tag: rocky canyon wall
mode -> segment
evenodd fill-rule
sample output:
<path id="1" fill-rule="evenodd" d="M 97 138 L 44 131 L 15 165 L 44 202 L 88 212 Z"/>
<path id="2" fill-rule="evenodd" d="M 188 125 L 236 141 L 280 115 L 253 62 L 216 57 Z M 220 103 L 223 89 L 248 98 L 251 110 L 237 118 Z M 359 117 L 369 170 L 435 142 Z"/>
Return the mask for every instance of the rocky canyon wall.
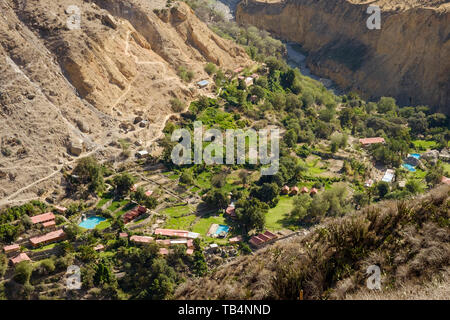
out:
<path id="1" fill-rule="evenodd" d="M 309 53 L 307 64 L 316 74 L 333 79 L 343 89 L 356 91 L 369 99 L 375 99 L 381 96 L 394 96 L 400 105 L 414 105 L 425 104 L 431 106 L 435 109 L 450 115 L 450 3 L 446 1 L 408 1 L 404 0 L 363 2 L 355 0 L 309 0 L 263 1 L 249 0 L 240 2 L 236 11 L 236 20 L 242 24 L 249 24 L 266 29 L 282 39 L 299 43 Z M 366 25 L 367 20 L 371 15 L 366 12 L 369 4 L 381 6 L 381 29 L 369 30 Z"/>

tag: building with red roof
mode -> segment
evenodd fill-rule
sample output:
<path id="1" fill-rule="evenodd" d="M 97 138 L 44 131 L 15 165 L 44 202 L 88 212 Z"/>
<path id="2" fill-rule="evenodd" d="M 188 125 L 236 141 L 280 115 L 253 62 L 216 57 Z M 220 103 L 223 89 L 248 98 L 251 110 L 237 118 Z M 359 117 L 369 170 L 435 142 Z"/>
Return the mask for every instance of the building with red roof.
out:
<path id="1" fill-rule="evenodd" d="M 270 243 L 277 239 L 279 237 L 269 231 L 266 231 L 250 238 L 249 243 L 255 247 L 260 247 L 268 243 Z"/>
<path id="2" fill-rule="evenodd" d="M 139 243 L 147 244 L 153 241 L 154 239 L 153 237 L 147 236 L 142 236 L 134 235 L 130 237 L 130 240 L 134 242 Z"/>
<path id="3" fill-rule="evenodd" d="M 299 188 L 296 186 L 295 186 L 291 188 L 290 194 L 293 195 L 297 195 L 299 191 Z"/>
<path id="4" fill-rule="evenodd" d="M 31 261 L 31 260 L 26 253 L 20 253 L 19 255 L 15 257 L 10 259 L 10 262 L 14 265 L 15 265 L 21 262 L 26 261 Z"/>
<path id="5" fill-rule="evenodd" d="M 55 209 L 58 213 L 63 214 L 67 211 L 67 208 L 62 206 L 55 206 Z"/>
<path id="6" fill-rule="evenodd" d="M 385 143 L 385 139 L 381 137 L 373 137 L 371 138 L 367 138 L 359 139 L 359 143 L 364 147 L 369 146 L 373 144 L 377 144 L 381 143 L 383 144 Z"/>
<path id="7" fill-rule="evenodd" d="M 138 206 L 125 213 L 122 218 L 125 225 L 126 224 L 130 222 L 147 211 L 146 207 L 142 206 Z"/>
<path id="8" fill-rule="evenodd" d="M 236 213 L 235 212 L 235 208 L 234 204 L 231 204 L 226 208 L 225 213 L 231 217 L 232 219 L 236 219 L 237 217 Z"/>
<path id="9" fill-rule="evenodd" d="M 305 186 L 301 188 L 300 192 L 303 193 L 308 193 L 309 191 L 307 187 Z"/>
<path id="10" fill-rule="evenodd" d="M 160 248 L 159 251 L 160 254 L 163 255 L 167 255 L 169 254 L 169 250 L 166 248 Z"/>
<path id="11" fill-rule="evenodd" d="M 54 231 L 53 231 L 41 236 L 35 237 L 30 239 L 30 242 L 33 247 L 36 247 L 40 245 L 47 244 L 61 240 L 65 238 L 66 236 L 65 232 L 61 229 L 58 230 Z"/>
<path id="12" fill-rule="evenodd" d="M 17 244 L 11 244 L 13 245 L 8 245 L 3 247 L 3 250 L 5 254 L 8 254 L 19 251 L 20 250 L 20 246 Z"/>
<path id="13" fill-rule="evenodd" d="M 312 188 L 310 192 L 310 195 L 314 195 L 318 193 L 318 189 L 314 188 Z"/>
<path id="14" fill-rule="evenodd" d="M 193 249 L 189 248 L 186 250 L 186 254 L 188 255 L 192 255 L 194 251 Z"/>
<path id="15" fill-rule="evenodd" d="M 443 176 L 441 180 L 441 182 L 445 184 L 450 185 L 450 178 L 448 178 L 444 176 Z"/>
<path id="16" fill-rule="evenodd" d="M 52 228 L 56 226 L 56 224 L 55 220 L 53 220 L 45 222 L 41 225 L 43 225 L 43 227 L 48 228 Z"/>
<path id="17" fill-rule="evenodd" d="M 240 236 L 233 237 L 229 239 L 229 243 L 232 244 L 240 242 L 243 240 L 242 236 L 238 235 Z"/>
<path id="18" fill-rule="evenodd" d="M 159 235 L 171 237 L 177 237 L 193 239 L 197 238 L 201 235 L 199 233 L 189 232 L 191 231 L 180 230 L 170 229 L 166 229 L 157 228 L 154 232 L 155 235 Z"/>
<path id="19" fill-rule="evenodd" d="M 289 194 L 290 189 L 289 186 L 285 185 L 286 186 L 283 186 L 281 190 L 281 194 Z"/>
<path id="20" fill-rule="evenodd" d="M 33 224 L 42 223 L 50 221 L 55 219 L 55 215 L 51 212 L 49 212 L 39 215 L 33 216 L 30 218 Z"/>
<path id="21" fill-rule="evenodd" d="M 119 233 L 119 238 L 128 238 L 128 234 L 124 232 L 120 232 L 122 233 Z"/>

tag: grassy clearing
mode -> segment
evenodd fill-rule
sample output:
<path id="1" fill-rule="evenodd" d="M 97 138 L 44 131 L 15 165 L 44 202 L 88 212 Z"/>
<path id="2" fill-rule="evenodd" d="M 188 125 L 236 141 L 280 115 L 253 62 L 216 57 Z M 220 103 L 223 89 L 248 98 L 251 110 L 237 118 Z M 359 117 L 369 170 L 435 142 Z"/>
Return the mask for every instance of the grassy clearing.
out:
<path id="1" fill-rule="evenodd" d="M 195 180 L 195 184 L 199 187 L 203 189 L 211 189 L 211 182 L 212 174 L 209 172 L 201 172 L 203 173 L 199 174 Z"/>
<path id="2" fill-rule="evenodd" d="M 433 149 L 437 147 L 437 143 L 435 141 L 417 140 L 412 141 L 412 142 L 414 145 L 416 151 L 425 151 L 429 149 Z"/>
<path id="3" fill-rule="evenodd" d="M 35 249 L 30 250 L 34 252 L 39 252 L 48 250 L 52 249 L 57 245 L 59 244 L 57 243 L 51 243 L 53 244 L 49 244 Z"/>
<path id="4" fill-rule="evenodd" d="M 116 217 L 120 216 L 124 214 L 128 211 L 135 207 L 137 205 L 134 203 L 130 202 L 128 203 L 118 211 L 114 214 L 115 216 Z"/>
<path id="5" fill-rule="evenodd" d="M 123 200 L 119 201 L 113 201 L 109 207 L 106 209 L 112 212 L 116 211 L 119 207 L 122 207 L 128 204 L 129 202 L 129 200 Z"/>
<path id="6" fill-rule="evenodd" d="M 213 215 L 206 217 L 202 218 L 192 227 L 192 231 L 195 232 L 199 233 L 200 235 L 204 237 L 213 223 L 225 225 L 226 223 L 225 217 L 224 219 L 223 214 L 218 214 L 220 215 Z"/>
<path id="7" fill-rule="evenodd" d="M 107 203 L 107 202 L 113 198 L 113 197 L 108 195 L 103 197 L 99 200 L 99 201 L 96 206 L 98 208 L 100 208 Z"/>
<path id="8" fill-rule="evenodd" d="M 167 208 L 162 211 L 163 214 L 167 215 L 172 218 L 180 217 L 189 213 L 192 211 L 192 206 L 186 205 L 179 205 L 181 206 L 176 206 Z"/>
<path id="9" fill-rule="evenodd" d="M 111 226 L 111 222 L 108 218 L 108 220 L 103 221 L 96 225 L 95 229 L 99 230 L 103 230 Z"/>
<path id="10" fill-rule="evenodd" d="M 287 227 L 283 224 L 283 220 L 287 218 L 289 214 L 293 207 L 293 197 L 287 196 L 281 196 L 279 201 L 276 207 L 270 209 L 266 215 L 266 225 L 267 229 L 272 230 L 279 230 Z"/>
<path id="11" fill-rule="evenodd" d="M 195 215 L 189 215 L 187 216 L 171 217 L 166 221 L 165 228 L 172 229 L 177 229 L 188 230 L 193 222 L 195 221 L 196 217 Z"/>
<path id="12" fill-rule="evenodd" d="M 450 163 L 443 163 L 444 172 L 447 176 L 450 175 Z"/>

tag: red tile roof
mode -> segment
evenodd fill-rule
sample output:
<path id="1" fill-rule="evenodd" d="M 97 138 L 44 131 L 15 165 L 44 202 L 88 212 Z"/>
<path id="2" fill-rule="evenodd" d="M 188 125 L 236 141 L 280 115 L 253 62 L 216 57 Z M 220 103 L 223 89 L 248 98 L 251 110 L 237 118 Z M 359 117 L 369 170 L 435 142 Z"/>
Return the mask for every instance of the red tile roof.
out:
<path id="1" fill-rule="evenodd" d="M 7 253 L 19 250 L 20 248 L 21 247 L 17 244 L 11 244 L 13 245 L 8 245 L 3 247 L 3 251 L 6 253 Z"/>
<path id="2" fill-rule="evenodd" d="M 367 138 L 359 139 L 359 142 L 363 145 L 367 145 L 379 143 L 385 143 L 385 142 L 384 138 L 380 137 L 373 137 L 371 138 Z"/>
<path id="3" fill-rule="evenodd" d="M 441 180 L 442 183 L 450 185 L 450 178 L 448 178 L 444 176 L 443 176 Z"/>
<path id="4" fill-rule="evenodd" d="M 38 215 L 31 217 L 31 220 L 34 225 L 35 224 L 44 222 L 52 220 L 56 219 L 55 218 L 54 214 L 52 212 L 48 212 L 40 215 Z"/>
<path id="5" fill-rule="evenodd" d="M 15 265 L 23 261 L 31 261 L 31 260 L 26 253 L 20 253 L 19 255 L 9 260 Z"/>
<path id="6" fill-rule="evenodd" d="M 161 255 L 165 255 L 169 254 L 169 250 L 166 248 L 161 248 L 160 247 L 159 252 Z"/>
<path id="7" fill-rule="evenodd" d="M 142 236 L 134 235 L 130 237 L 130 241 L 131 240 L 138 243 L 149 243 L 153 241 L 155 239 L 152 237 L 146 236 Z"/>
<path id="8" fill-rule="evenodd" d="M 301 193 L 308 193 L 309 191 L 307 187 L 306 186 L 301 188 Z"/>
<path id="9" fill-rule="evenodd" d="M 319 191 L 315 188 L 312 188 L 310 192 L 310 194 L 317 194 L 318 192 Z"/>
<path id="10" fill-rule="evenodd" d="M 169 239 L 163 239 L 165 240 L 158 239 L 160 240 L 156 240 L 156 243 L 161 245 L 165 245 L 169 246 L 171 244 L 171 240 Z"/>
<path id="11" fill-rule="evenodd" d="M 46 243 L 59 240 L 65 237 L 65 234 L 63 230 L 62 229 L 58 229 L 60 230 L 53 231 L 41 236 L 32 238 L 31 237 L 30 241 L 33 246 L 35 246 L 42 243 Z"/>
<path id="12" fill-rule="evenodd" d="M 119 236 L 120 238 L 124 238 L 128 237 L 128 234 L 124 232 L 120 233 L 119 232 Z"/>
<path id="13" fill-rule="evenodd" d="M 231 243 L 236 243 L 242 241 L 242 236 L 235 236 L 237 237 L 230 238 L 229 241 Z"/>
<path id="14" fill-rule="evenodd" d="M 194 251 L 194 250 L 189 248 L 189 249 L 186 250 L 186 254 L 188 255 L 192 255 Z"/>
<path id="15" fill-rule="evenodd" d="M 51 221 L 44 222 L 42 225 L 45 227 L 49 227 L 54 226 L 56 225 L 55 220 L 49 220 Z"/>
<path id="16" fill-rule="evenodd" d="M 198 237 L 199 235 L 200 234 L 184 230 L 167 229 L 163 229 L 159 228 L 154 231 L 155 236 L 156 235 L 170 236 L 172 237 L 176 236 L 177 237 L 188 238 L 193 239 Z"/>
<path id="17" fill-rule="evenodd" d="M 265 231 L 265 232 L 261 234 L 261 233 L 257 235 L 252 237 L 249 242 L 251 244 L 255 246 L 257 246 L 262 245 L 262 244 L 272 240 L 278 238 L 277 236 L 269 231 Z"/>
<path id="18" fill-rule="evenodd" d="M 67 208 L 62 206 L 55 206 L 55 211 L 56 209 L 59 213 L 63 213 L 67 211 Z"/>

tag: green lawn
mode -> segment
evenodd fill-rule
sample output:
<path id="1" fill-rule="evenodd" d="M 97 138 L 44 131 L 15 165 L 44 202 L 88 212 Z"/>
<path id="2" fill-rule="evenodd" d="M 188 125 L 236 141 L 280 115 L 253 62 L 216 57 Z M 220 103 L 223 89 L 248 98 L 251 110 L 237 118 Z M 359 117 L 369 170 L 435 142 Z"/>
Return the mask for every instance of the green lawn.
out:
<path id="1" fill-rule="evenodd" d="M 445 174 L 450 174 L 450 163 L 443 163 L 444 173 Z"/>
<path id="2" fill-rule="evenodd" d="M 123 200 L 119 201 L 113 201 L 109 207 L 106 209 L 108 210 L 112 212 L 113 212 L 119 208 L 120 207 L 122 207 L 129 203 L 129 200 Z"/>
<path id="3" fill-rule="evenodd" d="M 189 229 L 191 224 L 195 221 L 196 217 L 195 215 L 187 215 L 189 216 L 175 217 L 171 217 L 166 221 L 165 228 L 172 229 L 176 229 L 187 230 Z"/>
<path id="4" fill-rule="evenodd" d="M 411 142 L 414 144 L 416 150 L 419 151 L 425 151 L 429 149 L 433 149 L 437 147 L 437 143 L 434 141 L 419 140 L 415 140 Z"/>
<path id="5" fill-rule="evenodd" d="M 212 223 L 220 224 L 224 225 L 226 223 L 225 219 L 221 213 L 220 215 L 214 216 L 210 216 L 203 218 L 199 219 L 199 221 L 192 227 L 192 231 L 195 232 L 199 233 L 202 237 L 205 237 Z"/>
<path id="6" fill-rule="evenodd" d="M 56 243 L 49 244 L 35 249 L 33 249 L 30 251 L 37 252 L 48 250 L 53 248 L 57 245 L 58 245 L 57 241 Z"/>
<path id="7" fill-rule="evenodd" d="M 272 230 L 280 230 L 286 227 L 282 224 L 282 220 L 288 217 L 288 213 L 289 214 L 293 207 L 293 197 L 285 196 L 281 196 L 279 201 L 276 207 L 269 209 L 269 210 L 266 216 L 266 225 L 267 229 Z"/>
<path id="8" fill-rule="evenodd" d="M 117 217 L 122 215 L 136 206 L 136 204 L 131 202 L 128 202 L 125 206 L 114 214 L 115 216 L 116 217 Z"/>
<path id="9" fill-rule="evenodd" d="M 204 189 L 210 189 L 211 187 L 211 182 L 212 174 L 209 172 L 201 172 L 203 173 L 199 174 L 195 180 L 195 184 L 201 188 Z"/>
<path id="10" fill-rule="evenodd" d="M 176 206 L 167 208 L 162 211 L 162 213 L 167 215 L 172 218 L 179 217 L 183 215 L 185 215 L 191 212 L 192 207 L 188 205 L 182 205 L 180 206 Z"/>
<path id="11" fill-rule="evenodd" d="M 98 208 L 100 208 L 110 200 L 112 199 L 112 196 L 104 196 L 106 197 L 102 197 L 99 201 L 96 206 Z"/>
<path id="12" fill-rule="evenodd" d="M 109 219 L 101 222 L 97 225 L 96 225 L 95 229 L 102 230 L 103 230 L 111 226 L 111 222 Z"/>

